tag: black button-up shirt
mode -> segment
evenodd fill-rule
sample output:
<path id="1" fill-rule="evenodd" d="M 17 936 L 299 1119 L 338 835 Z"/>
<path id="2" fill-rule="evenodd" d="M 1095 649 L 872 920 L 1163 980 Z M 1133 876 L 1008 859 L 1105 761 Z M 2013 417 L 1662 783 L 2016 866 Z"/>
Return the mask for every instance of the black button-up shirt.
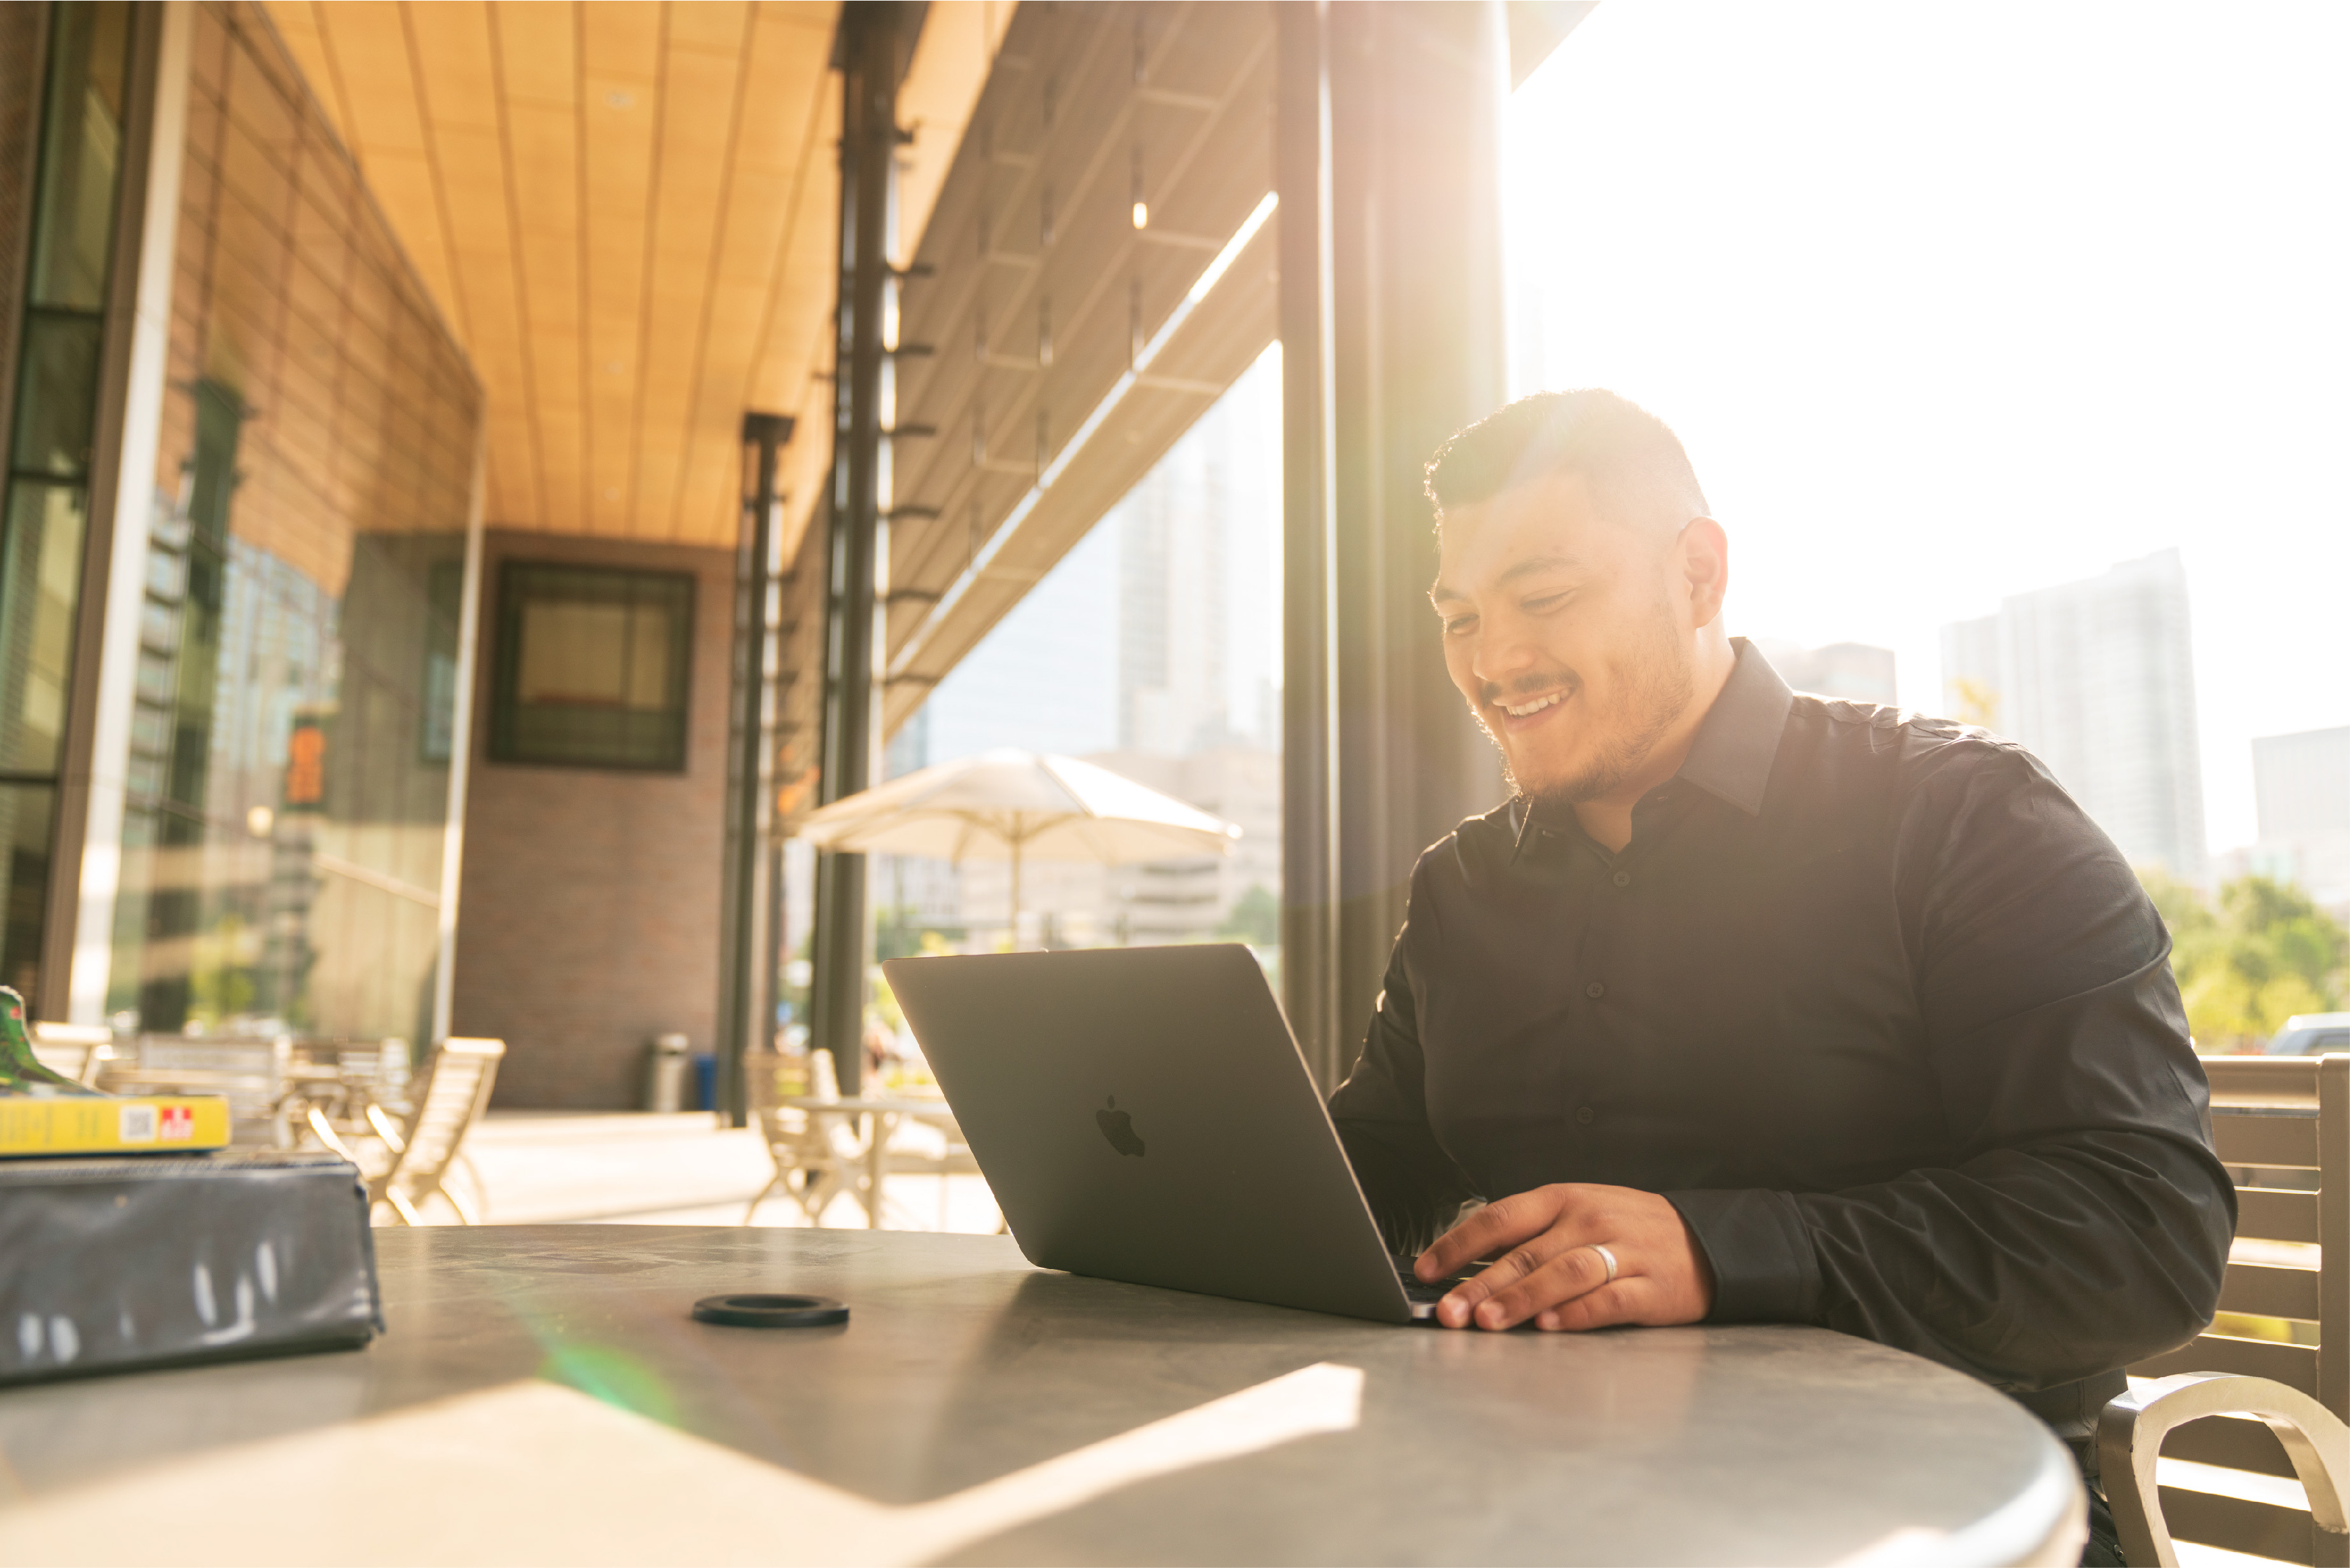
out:
<path id="1" fill-rule="evenodd" d="M 1686 1219 L 1714 1272 L 1713 1320 L 1814 1323 L 1914 1351 L 2009 1389 L 2072 1437 L 2123 1386 L 2120 1366 L 2189 1340 L 2212 1316 L 2234 1220 L 2233 1188 L 2211 1149 L 2207 1093 L 2169 968 L 2168 933 L 2121 854 L 2033 756 L 1981 731 L 1879 707 L 1796 695 L 1742 639 L 1734 669 L 1677 776 L 1638 804 L 1629 844 L 1614 855 L 1582 833 L 1571 811 L 1512 805 L 1469 821 L 1422 856 L 1365 1053 L 1330 1109 L 1382 1227 L 1400 1251 L 1419 1247 L 1465 1200 L 1574 1180 L 1662 1192 Z"/>

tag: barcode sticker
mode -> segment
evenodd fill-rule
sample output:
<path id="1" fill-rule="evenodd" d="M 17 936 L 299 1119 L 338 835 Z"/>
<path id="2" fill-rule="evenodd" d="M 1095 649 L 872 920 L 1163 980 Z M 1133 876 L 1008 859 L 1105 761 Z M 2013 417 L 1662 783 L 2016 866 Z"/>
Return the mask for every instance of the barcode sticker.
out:
<path id="1" fill-rule="evenodd" d="M 120 1107 L 119 1141 L 125 1144 L 155 1142 L 157 1136 L 156 1108 L 152 1106 L 127 1104 Z"/>

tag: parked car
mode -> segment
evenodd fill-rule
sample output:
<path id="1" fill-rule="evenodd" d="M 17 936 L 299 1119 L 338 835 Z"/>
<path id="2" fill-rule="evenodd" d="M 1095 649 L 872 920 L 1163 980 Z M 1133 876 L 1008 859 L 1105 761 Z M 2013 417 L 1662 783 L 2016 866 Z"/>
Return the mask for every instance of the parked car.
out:
<path id="1" fill-rule="evenodd" d="M 2350 1011 L 2290 1016 L 2282 1029 L 2267 1044 L 2264 1055 L 2305 1055 L 2350 1053 Z"/>

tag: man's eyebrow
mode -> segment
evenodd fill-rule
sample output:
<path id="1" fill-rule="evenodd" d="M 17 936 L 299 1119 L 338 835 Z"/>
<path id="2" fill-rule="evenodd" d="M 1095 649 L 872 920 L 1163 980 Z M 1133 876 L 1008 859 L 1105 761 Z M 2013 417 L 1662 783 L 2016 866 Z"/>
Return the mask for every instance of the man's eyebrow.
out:
<path id="1" fill-rule="evenodd" d="M 1529 557 L 1513 565 L 1503 572 L 1495 581 L 1496 587 L 1505 587 L 1527 577 L 1556 571 L 1572 571 L 1580 569 L 1583 564 L 1575 557 L 1557 555 L 1545 555 Z M 1440 580 L 1429 591 L 1432 602 L 1465 600 L 1469 596 Z"/>

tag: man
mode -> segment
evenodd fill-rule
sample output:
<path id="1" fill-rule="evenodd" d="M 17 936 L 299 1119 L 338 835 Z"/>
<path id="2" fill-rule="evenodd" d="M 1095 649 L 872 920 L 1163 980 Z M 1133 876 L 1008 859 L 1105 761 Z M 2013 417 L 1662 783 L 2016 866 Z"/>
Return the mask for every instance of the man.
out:
<path id="1" fill-rule="evenodd" d="M 1440 556 L 1432 596 L 1451 677 L 1503 753 L 1516 797 L 1424 853 L 1364 1054 L 1330 1109 L 1388 1240 L 1430 1282 L 1494 1259 L 1439 1304 L 1443 1325 L 1556 1330 L 1706 1321 L 1812 1323 L 1898 1346 L 1966 1371 L 2019 1397 L 2087 1459 L 2097 1411 L 2125 1387 L 2122 1366 L 2192 1337 L 2212 1314 L 2233 1226 L 2233 1188 L 2210 1149 L 2207 1087 L 2189 1040 L 2161 922 L 2120 853 L 2030 754 L 1979 730 L 1873 706 L 1794 695 L 1753 648 L 1723 629 L 1731 555 L 1679 441 L 1659 420 L 1609 392 L 1529 397 L 1454 436 L 1428 465 Z M 1493 1201 L 1444 1230 L 1473 1197 Z"/>

